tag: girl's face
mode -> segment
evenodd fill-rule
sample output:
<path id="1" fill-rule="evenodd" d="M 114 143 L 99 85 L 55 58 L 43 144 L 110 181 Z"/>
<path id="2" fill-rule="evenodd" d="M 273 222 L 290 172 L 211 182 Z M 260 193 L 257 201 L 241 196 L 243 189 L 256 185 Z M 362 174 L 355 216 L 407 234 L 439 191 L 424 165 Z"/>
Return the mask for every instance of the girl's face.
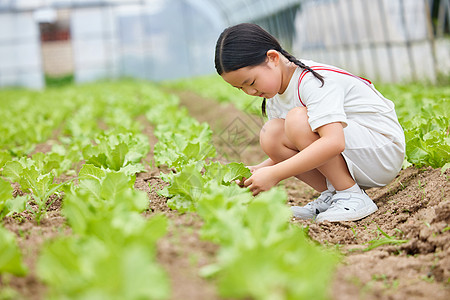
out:
<path id="1" fill-rule="evenodd" d="M 221 75 L 224 80 L 231 85 L 239 89 L 243 90 L 246 94 L 266 98 L 273 98 L 276 94 L 284 92 L 282 89 L 282 74 L 278 66 L 279 58 L 274 60 L 272 56 L 268 56 L 265 63 L 257 66 L 250 67 L 246 67 L 233 71 L 225 73 Z"/>

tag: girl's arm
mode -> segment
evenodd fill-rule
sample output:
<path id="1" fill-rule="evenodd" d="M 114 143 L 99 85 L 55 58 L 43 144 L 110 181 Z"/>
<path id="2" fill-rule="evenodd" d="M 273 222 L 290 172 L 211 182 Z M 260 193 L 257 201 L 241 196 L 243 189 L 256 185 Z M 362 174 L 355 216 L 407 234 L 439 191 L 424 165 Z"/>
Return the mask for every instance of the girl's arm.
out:
<path id="1" fill-rule="evenodd" d="M 320 138 L 298 153 L 290 158 L 277 164 L 267 167 L 261 168 L 255 171 L 251 177 L 244 182 L 245 186 L 250 188 L 254 195 L 258 194 L 259 192 L 268 190 L 282 180 L 290 177 L 295 176 L 319 167 L 332 158 L 340 154 L 345 148 L 345 141 L 343 128 L 340 122 L 325 124 L 316 130 Z M 295 144 L 295 141 L 291 141 Z"/>
<path id="2" fill-rule="evenodd" d="M 306 172 L 321 166 L 329 160 L 344 151 L 345 147 L 345 139 L 342 124 L 339 122 L 327 124 L 318 128 L 317 133 L 319 134 L 320 138 L 312 143 L 307 147 L 292 157 L 274 166 L 272 171 L 276 177 L 280 178 L 280 181 L 287 178 Z"/>
<path id="3" fill-rule="evenodd" d="M 252 172 L 256 170 L 261 168 L 275 165 L 275 163 L 269 158 L 265 160 L 264 161 L 257 165 L 252 166 L 248 166 L 248 167 L 250 170 Z"/>

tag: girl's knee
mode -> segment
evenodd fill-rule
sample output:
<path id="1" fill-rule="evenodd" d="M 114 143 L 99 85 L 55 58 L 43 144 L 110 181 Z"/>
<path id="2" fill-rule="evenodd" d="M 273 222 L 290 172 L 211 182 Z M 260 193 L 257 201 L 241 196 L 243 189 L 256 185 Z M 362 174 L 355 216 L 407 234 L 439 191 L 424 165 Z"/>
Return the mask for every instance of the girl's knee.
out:
<path id="1" fill-rule="evenodd" d="M 317 139 L 319 138 L 318 134 L 314 133 L 311 129 L 310 125 L 308 121 L 308 117 L 306 108 L 301 107 L 297 107 L 289 111 L 286 117 L 285 122 L 285 126 L 284 130 L 287 137 L 299 150 L 302 150 Z"/>
<path id="2" fill-rule="evenodd" d="M 302 128 L 307 124 L 309 128 L 307 111 L 306 108 L 302 107 L 297 107 L 292 109 L 287 113 L 285 121 L 285 127 L 289 128 L 293 126 L 298 126 Z"/>
<path id="3" fill-rule="evenodd" d="M 261 130 L 260 137 L 260 143 L 263 150 L 275 163 L 282 161 L 296 154 L 298 151 L 295 146 L 290 142 L 286 136 L 285 131 L 285 119 L 273 119 L 268 121 Z"/>
<path id="4" fill-rule="evenodd" d="M 281 143 L 281 137 L 284 136 L 284 120 L 282 119 L 273 119 L 268 121 L 267 121 L 262 128 L 260 132 L 260 143 L 263 149 L 271 144 L 277 143 Z"/>

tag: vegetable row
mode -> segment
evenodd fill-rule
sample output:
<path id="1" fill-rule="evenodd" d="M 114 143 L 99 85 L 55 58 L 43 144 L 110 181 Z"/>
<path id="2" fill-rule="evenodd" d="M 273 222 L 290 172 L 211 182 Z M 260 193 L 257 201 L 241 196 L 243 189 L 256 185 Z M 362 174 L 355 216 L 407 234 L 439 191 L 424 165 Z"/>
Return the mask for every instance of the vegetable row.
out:
<path id="1" fill-rule="evenodd" d="M 377 89 L 394 102 L 399 120 L 405 132 L 406 142 L 406 155 L 404 167 L 414 165 L 418 167 L 427 166 L 444 170 L 450 167 L 450 93 L 450 85 L 435 85 L 416 83 L 409 84 L 385 84 L 377 85 Z M 231 102 L 237 107 L 244 111 L 257 114 L 261 114 L 260 103 L 255 97 L 251 97 L 225 83 L 219 75 L 187 79 L 165 83 L 168 87 L 182 90 L 186 89 L 191 90 L 209 99 L 213 99 L 223 103 Z"/>
<path id="2" fill-rule="evenodd" d="M 251 297 L 257 299 L 273 299 L 326 298 L 328 282 L 337 259 L 335 254 L 312 243 L 301 228 L 289 224 L 290 213 L 286 205 L 286 194 L 278 188 L 254 198 L 248 190 L 233 184 L 236 179 L 249 176 L 249 171 L 242 164 L 232 163 L 225 165 L 214 161 L 215 150 L 211 142 L 211 131 L 207 124 L 201 124 L 189 117 L 186 110 L 179 107 L 178 98 L 161 92 L 158 88 L 147 83 L 122 82 L 96 84 L 40 92 L 6 91 L 6 108 L 12 112 L 5 120 L 10 128 L 22 128 L 24 135 L 10 129 L 2 140 L 0 155 L 0 216 L 19 218 L 24 215 L 33 217 L 37 223 L 44 221 L 48 210 L 54 201 L 63 199 L 61 213 L 66 219 L 72 234 L 60 236 L 45 244 L 40 252 L 36 267 L 36 276 L 47 285 L 50 299 L 166 299 L 170 297 L 170 286 L 167 276 L 155 259 L 156 243 L 167 231 L 168 220 L 160 214 L 146 219 L 141 213 L 148 209 L 147 193 L 133 189 L 136 174 L 147 169 L 142 163 L 149 151 L 149 139 L 142 134 L 143 124 L 136 118 L 145 112 L 146 119 L 155 126 L 155 135 L 159 141 L 154 148 L 156 165 L 166 165 L 171 171 L 160 175 L 170 185 L 159 193 L 166 196 L 170 207 L 181 212 L 197 213 L 203 220 L 202 237 L 220 245 L 216 262 L 202 269 L 201 275 L 216 278 L 220 294 L 224 297 Z M 14 234 L 0 226 L 0 274 L 10 273 L 19 276 L 25 275 L 28 271 L 22 260 L 21 253 Z M 35 122 L 42 122 L 31 112 L 38 107 L 51 111 L 43 127 L 13 116 L 16 112 Z M 52 147 L 45 155 L 35 146 L 45 142 Z M 12 187 L 10 182 L 20 186 L 20 196 Z"/>
<path id="3" fill-rule="evenodd" d="M 25 107 L 21 102 L 30 103 L 30 109 L 34 108 L 33 100 L 40 101 L 40 105 L 64 116 L 64 120 L 52 121 L 44 134 L 24 146 L 22 138 L 13 135 L 4 138 L 1 154 L 0 205 L 0 216 L 18 218 L 32 216 L 38 224 L 44 220 L 48 210 L 55 200 L 62 199 L 62 213 L 70 227 L 71 235 L 63 234 L 42 246 L 36 265 L 36 276 L 48 286 L 48 299 L 167 299 L 170 295 L 170 287 L 167 275 L 156 261 L 156 241 L 166 234 L 168 220 L 162 215 L 145 218 L 140 214 L 148 209 L 148 198 L 146 192 L 134 190 L 135 174 L 146 169 L 141 162 L 149 152 L 150 147 L 148 139 L 142 132 L 144 126 L 134 119 L 155 104 L 164 101 L 164 95 L 155 92 L 153 97 L 144 99 L 141 93 L 151 94 L 151 87 L 130 83 L 105 84 L 41 92 L 32 92 L 15 91 L 19 107 Z M 1 243 L 0 275 L 7 273 L 22 276 L 27 273 L 14 234 L 0 227 Z M 61 132 L 46 144 L 54 143 L 46 154 L 33 149 L 37 144 L 54 135 L 56 130 Z M 22 127 L 32 131 L 35 125 L 22 119 Z M 11 183 L 18 184 L 22 196 L 15 196 Z M 52 102 L 47 102 L 46 94 L 61 94 Z M 11 118 L 8 122 L 17 123 L 17 119 Z M 37 152 L 27 156 L 32 151 Z"/>
<path id="4" fill-rule="evenodd" d="M 146 115 L 152 123 L 157 124 L 155 131 L 158 142 L 155 146 L 155 160 L 158 165 L 164 165 L 174 171 L 160 176 L 170 184 L 159 193 L 168 198 L 168 206 L 181 212 L 196 212 L 203 220 L 204 224 L 201 230 L 201 237 L 219 245 L 220 249 L 215 263 L 204 267 L 201 272 L 203 276 L 213 276 L 218 282 L 218 289 L 221 297 L 261 299 L 326 299 L 330 279 L 337 261 L 336 254 L 312 243 L 303 229 L 288 222 L 292 214 L 286 204 L 287 196 L 284 190 L 277 188 L 253 197 L 248 189 L 239 187 L 234 181 L 252 175 L 242 163 L 222 164 L 213 160 L 216 152 L 212 145 L 211 131 L 205 123 L 201 124 L 188 116 L 186 110 L 178 107 L 175 97 L 173 105 L 169 108 L 162 108 L 161 112 L 152 110 Z M 171 118 L 159 118 L 162 114 Z M 167 115 L 168 110 L 174 111 Z"/>

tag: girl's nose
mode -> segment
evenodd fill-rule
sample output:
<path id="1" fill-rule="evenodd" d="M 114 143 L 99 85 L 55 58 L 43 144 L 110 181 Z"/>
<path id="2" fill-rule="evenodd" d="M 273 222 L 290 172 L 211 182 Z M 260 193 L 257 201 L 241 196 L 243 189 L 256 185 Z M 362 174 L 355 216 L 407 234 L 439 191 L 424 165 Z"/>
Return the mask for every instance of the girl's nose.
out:
<path id="1" fill-rule="evenodd" d="M 244 92 L 249 95 L 252 95 L 253 96 L 257 94 L 257 90 L 256 89 L 251 87 L 248 87 L 244 89 Z"/>

